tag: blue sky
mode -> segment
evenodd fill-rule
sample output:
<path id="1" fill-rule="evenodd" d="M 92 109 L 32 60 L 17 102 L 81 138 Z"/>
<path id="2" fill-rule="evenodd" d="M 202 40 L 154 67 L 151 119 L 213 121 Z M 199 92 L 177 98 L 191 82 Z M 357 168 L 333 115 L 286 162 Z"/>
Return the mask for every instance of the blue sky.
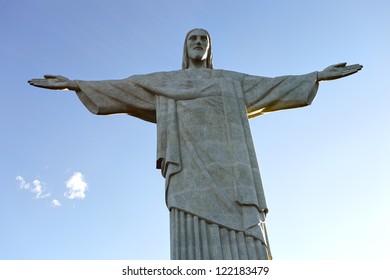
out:
<path id="1" fill-rule="evenodd" d="M 120 79 L 130 75 L 180 69 L 183 40 L 187 31 L 195 27 L 204 27 L 212 36 L 215 68 L 271 77 L 288 74 L 302 74 L 322 69 L 331 64 L 343 62 L 364 64 L 364 69 L 356 75 L 335 81 L 321 83 L 318 95 L 310 107 L 269 114 L 250 121 L 270 213 L 267 222 L 272 251 L 275 259 L 283 260 L 364 259 L 387 259 L 390 248 L 390 144 L 390 97 L 387 85 L 390 57 L 390 3 L 384 0 L 273 1 L 269 0 L 235 1 L 134 1 L 72 0 L 10 1 L 0 0 L 0 79 L 1 83 L 0 140 L 0 259 L 169 259 L 169 222 L 164 200 L 164 182 L 155 166 L 156 138 L 155 125 L 125 115 L 97 116 L 90 113 L 71 91 L 51 91 L 28 86 L 27 80 L 49 74 L 61 74 L 72 79 L 89 80 Z"/>

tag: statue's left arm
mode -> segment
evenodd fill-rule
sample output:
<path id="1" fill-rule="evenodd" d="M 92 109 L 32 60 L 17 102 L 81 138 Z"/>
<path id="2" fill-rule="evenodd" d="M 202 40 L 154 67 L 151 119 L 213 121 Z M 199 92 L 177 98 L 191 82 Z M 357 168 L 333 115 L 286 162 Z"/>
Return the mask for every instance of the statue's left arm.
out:
<path id="1" fill-rule="evenodd" d="M 318 72 L 317 79 L 318 82 L 323 81 L 333 80 L 345 77 L 354 74 L 359 71 L 363 68 L 363 66 L 359 64 L 347 65 L 347 63 L 340 63 L 338 64 L 332 65 L 328 67 L 323 70 Z"/>
<path id="2" fill-rule="evenodd" d="M 242 81 L 244 96 L 247 107 L 248 118 L 252 118 L 268 112 L 301 107 L 310 105 L 316 95 L 320 81 L 324 81 L 337 79 L 351 75 L 359 71 L 363 67 L 358 64 L 347 66 L 346 63 L 340 63 L 328 67 L 321 71 L 302 75 L 294 75 L 271 78 L 261 77 L 249 75 L 245 75 Z"/>

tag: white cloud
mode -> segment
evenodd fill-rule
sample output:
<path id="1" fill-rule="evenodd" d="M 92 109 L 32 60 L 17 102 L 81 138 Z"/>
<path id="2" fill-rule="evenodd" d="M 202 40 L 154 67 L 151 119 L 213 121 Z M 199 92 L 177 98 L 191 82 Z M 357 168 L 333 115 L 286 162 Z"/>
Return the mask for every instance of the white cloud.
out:
<path id="1" fill-rule="evenodd" d="M 15 179 L 20 182 L 19 188 L 21 189 L 28 190 L 35 194 L 35 197 L 38 198 L 42 198 L 49 197 L 50 195 L 50 193 L 46 192 L 44 185 L 44 183 L 37 179 L 34 180 L 31 184 L 25 181 L 25 179 L 21 176 L 17 176 Z"/>
<path id="2" fill-rule="evenodd" d="M 57 207 L 61 206 L 60 200 L 59 202 L 57 199 L 53 199 L 51 203 L 51 204 L 53 207 Z"/>
<path id="3" fill-rule="evenodd" d="M 20 186 L 19 187 L 20 189 L 24 189 L 26 190 L 30 189 L 30 184 L 26 182 L 22 176 L 17 176 L 15 179 L 20 182 Z"/>
<path id="4" fill-rule="evenodd" d="M 86 196 L 86 192 L 88 188 L 88 185 L 84 178 L 83 174 L 79 172 L 75 172 L 66 182 L 67 192 L 63 195 L 70 199 L 84 199 Z M 42 181 L 38 179 L 34 179 L 31 183 L 26 181 L 23 177 L 19 175 L 15 178 L 19 183 L 19 188 L 33 193 L 36 199 L 46 198 L 51 196 L 51 193 L 47 191 L 46 184 Z M 54 198 L 51 202 L 52 207 L 58 207 L 62 205 L 60 201 Z"/>
<path id="5" fill-rule="evenodd" d="M 81 172 L 76 172 L 70 177 L 66 183 L 66 187 L 68 188 L 68 192 L 65 193 L 65 196 L 70 199 L 76 199 L 74 198 L 80 199 L 84 199 L 86 196 L 85 192 L 87 191 L 88 187 L 88 185 L 85 180 L 83 174 L 79 173 Z"/>
<path id="6" fill-rule="evenodd" d="M 45 192 L 44 189 L 43 185 L 44 183 L 37 179 L 36 178 L 33 182 L 34 187 L 30 190 L 34 193 L 35 193 L 36 198 L 44 198 L 50 196 L 50 193 Z"/>
<path id="7" fill-rule="evenodd" d="M 34 187 L 33 187 L 31 191 L 36 194 L 36 198 L 39 198 L 42 194 L 43 189 L 42 184 L 39 180 L 35 179 L 33 182 Z"/>

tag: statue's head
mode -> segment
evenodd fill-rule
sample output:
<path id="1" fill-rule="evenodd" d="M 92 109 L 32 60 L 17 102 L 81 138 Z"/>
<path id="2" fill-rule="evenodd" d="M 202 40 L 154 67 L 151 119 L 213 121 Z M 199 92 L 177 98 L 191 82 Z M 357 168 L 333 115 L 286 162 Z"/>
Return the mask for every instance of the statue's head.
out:
<path id="1" fill-rule="evenodd" d="M 195 28 L 197 29 L 190 30 L 185 37 L 183 54 L 182 69 L 189 69 L 190 59 L 194 60 L 198 60 L 200 61 L 204 60 L 207 68 L 213 69 L 212 59 L 212 55 L 211 38 L 209 34 L 206 30 L 199 28 Z"/>

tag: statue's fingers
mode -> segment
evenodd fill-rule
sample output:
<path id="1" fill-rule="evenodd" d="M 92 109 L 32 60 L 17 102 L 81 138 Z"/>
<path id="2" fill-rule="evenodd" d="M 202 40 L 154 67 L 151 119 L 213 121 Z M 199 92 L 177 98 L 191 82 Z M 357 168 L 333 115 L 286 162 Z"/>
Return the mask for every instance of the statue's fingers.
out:
<path id="1" fill-rule="evenodd" d="M 363 68 L 363 66 L 359 64 L 352 64 L 354 65 L 349 65 L 345 67 L 347 68 L 354 69 L 358 69 L 359 70 Z"/>
<path id="2" fill-rule="evenodd" d="M 360 70 L 361 70 L 361 67 L 356 67 L 352 68 L 344 69 L 342 72 L 343 77 L 344 76 L 348 76 L 354 74 Z"/>
<path id="3" fill-rule="evenodd" d="M 44 78 L 47 79 L 53 79 L 57 78 L 58 75 L 44 75 Z"/>
<path id="4" fill-rule="evenodd" d="M 32 85 L 38 84 L 43 80 L 41 79 L 30 79 L 32 80 L 28 80 L 28 83 Z"/>
<path id="5" fill-rule="evenodd" d="M 348 64 L 345 62 L 343 62 L 341 63 L 336 64 L 333 66 L 338 67 L 344 67 Z"/>
<path id="6" fill-rule="evenodd" d="M 35 87 L 43 88 L 47 89 L 48 88 L 46 84 L 31 84 Z"/>
<path id="7" fill-rule="evenodd" d="M 357 72 L 357 70 L 345 70 L 347 71 L 343 71 L 342 74 L 344 76 L 348 76 Z"/>
<path id="8" fill-rule="evenodd" d="M 30 85 L 32 85 L 38 87 L 45 87 L 49 85 L 49 81 L 46 79 L 32 79 L 28 81 Z"/>
<path id="9" fill-rule="evenodd" d="M 361 70 L 363 66 L 358 64 L 353 64 L 355 65 L 351 65 L 344 67 L 344 69 L 343 70 L 348 72 L 349 71 L 354 72 L 352 73 L 356 73 L 356 72 Z"/>

